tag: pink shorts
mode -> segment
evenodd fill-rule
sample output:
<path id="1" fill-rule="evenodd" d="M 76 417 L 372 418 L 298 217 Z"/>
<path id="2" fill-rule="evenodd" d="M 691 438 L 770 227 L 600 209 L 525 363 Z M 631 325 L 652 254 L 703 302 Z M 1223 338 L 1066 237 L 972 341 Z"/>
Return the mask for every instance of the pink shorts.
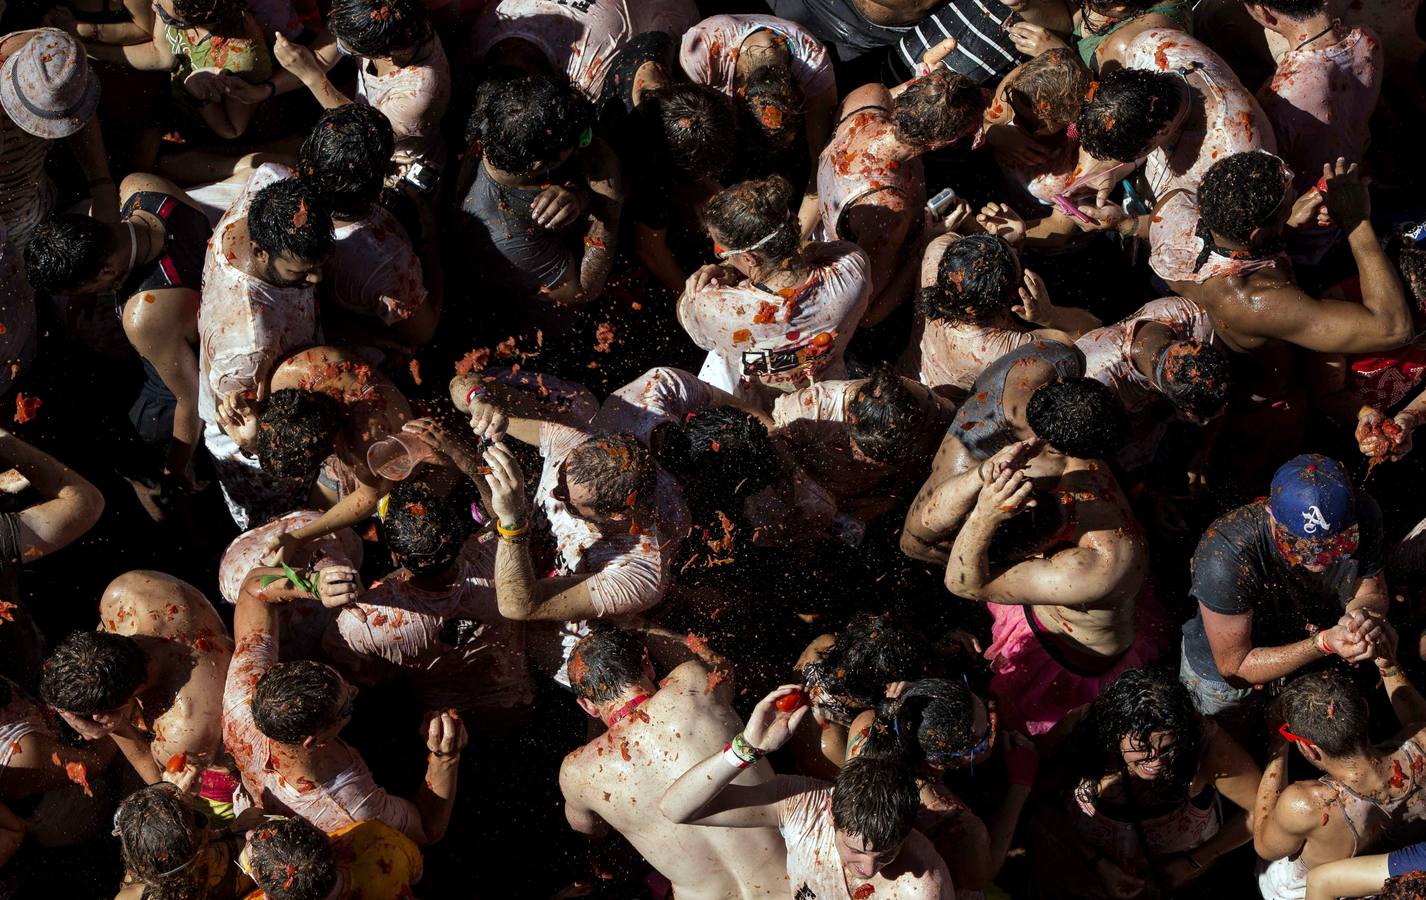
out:
<path id="1" fill-rule="evenodd" d="M 1131 647 L 1115 659 L 1105 659 L 1103 667 L 1091 672 L 1069 661 L 1040 626 L 1030 621 L 1032 607 L 992 604 L 992 646 L 984 653 L 994 672 L 991 683 L 1003 728 L 1021 730 L 1033 736 L 1049 731 L 1066 713 L 1094 699 L 1125 670 L 1150 663 L 1160 655 L 1167 644 L 1167 625 L 1151 590 L 1146 588 L 1137 601 L 1135 639 Z"/>

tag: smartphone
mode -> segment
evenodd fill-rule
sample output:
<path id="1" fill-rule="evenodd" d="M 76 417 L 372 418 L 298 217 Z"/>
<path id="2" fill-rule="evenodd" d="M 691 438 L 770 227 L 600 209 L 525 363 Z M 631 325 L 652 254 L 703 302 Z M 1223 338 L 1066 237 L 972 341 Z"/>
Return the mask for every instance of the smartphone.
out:
<path id="1" fill-rule="evenodd" d="M 436 168 L 420 162 L 414 162 L 409 167 L 404 176 L 404 180 L 411 184 L 422 194 L 429 194 L 434 191 L 440 174 Z"/>
<path id="2" fill-rule="evenodd" d="M 957 195 L 954 190 L 948 187 L 940 191 L 927 202 L 927 209 L 931 216 L 938 218 L 943 216 L 957 200 Z"/>
<path id="3" fill-rule="evenodd" d="M 1084 213 L 1075 206 L 1063 195 L 1056 195 L 1054 199 L 1055 205 L 1059 210 L 1083 223 L 1090 224 L 1096 224 L 1095 220 Z"/>

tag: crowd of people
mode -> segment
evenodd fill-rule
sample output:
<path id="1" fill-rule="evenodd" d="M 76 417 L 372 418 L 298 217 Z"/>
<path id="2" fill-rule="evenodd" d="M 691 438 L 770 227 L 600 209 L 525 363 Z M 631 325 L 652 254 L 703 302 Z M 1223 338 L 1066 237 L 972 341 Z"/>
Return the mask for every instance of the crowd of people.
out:
<path id="1" fill-rule="evenodd" d="M 1417 147 L 1426 110 L 1426 17 L 1416 0 L 0 0 L 0 898 L 379 900 L 412 897 L 857 900 L 1426 897 L 1426 601 L 1426 466 L 1412 435 L 1426 420 L 1426 196 Z"/>

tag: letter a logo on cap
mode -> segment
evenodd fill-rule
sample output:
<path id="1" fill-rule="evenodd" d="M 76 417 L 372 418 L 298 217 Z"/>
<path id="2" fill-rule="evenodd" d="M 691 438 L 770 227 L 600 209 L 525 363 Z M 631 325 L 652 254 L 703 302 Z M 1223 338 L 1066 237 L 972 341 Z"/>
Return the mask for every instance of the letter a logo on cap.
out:
<path id="1" fill-rule="evenodd" d="M 1309 535 L 1315 534 L 1319 528 L 1325 533 L 1331 533 L 1331 524 L 1325 519 L 1318 506 L 1314 505 L 1302 513 L 1303 521 L 1303 531 Z"/>

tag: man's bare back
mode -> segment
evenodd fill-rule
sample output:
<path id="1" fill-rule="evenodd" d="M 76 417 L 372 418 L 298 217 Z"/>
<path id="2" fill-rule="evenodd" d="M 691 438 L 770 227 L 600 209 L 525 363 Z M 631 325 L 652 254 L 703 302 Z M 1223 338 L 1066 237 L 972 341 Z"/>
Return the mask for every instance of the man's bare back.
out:
<path id="1" fill-rule="evenodd" d="M 135 638 L 161 671 L 159 681 L 138 695 L 156 764 L 162 768 L 178 757 L 178 769 L 188 764 L 200 770 L 214 761 L 222 749 L 221 718 L 222 696 L 233 646 L 223 622 L 204 595 L 188 583 L 159 571 L 137 570 L 120 575 L 109 584 L 100 600 L 101 630 Z"/>
<path id="2" fill-rule="evenodd" d="M 660 689 L 608 732 L 569 754 L 561 767 L 560 782 L 571 817 L 592 813 L 620 832 L 673 886 L 678 900 L 715 900 L 788 897 L 784 844 L 776 829 L 716 828 L 671 824 L 659 813 L 659 801 L 670 784 L 697 762 L 720 750 L 744 725 L 718 689 L 718 677 L 700 660 L 679 665 L 661 683 Z M 771 767 L 764 761 L 742 773 L 736 783 L 754 785 L 773 779 Z"/>

